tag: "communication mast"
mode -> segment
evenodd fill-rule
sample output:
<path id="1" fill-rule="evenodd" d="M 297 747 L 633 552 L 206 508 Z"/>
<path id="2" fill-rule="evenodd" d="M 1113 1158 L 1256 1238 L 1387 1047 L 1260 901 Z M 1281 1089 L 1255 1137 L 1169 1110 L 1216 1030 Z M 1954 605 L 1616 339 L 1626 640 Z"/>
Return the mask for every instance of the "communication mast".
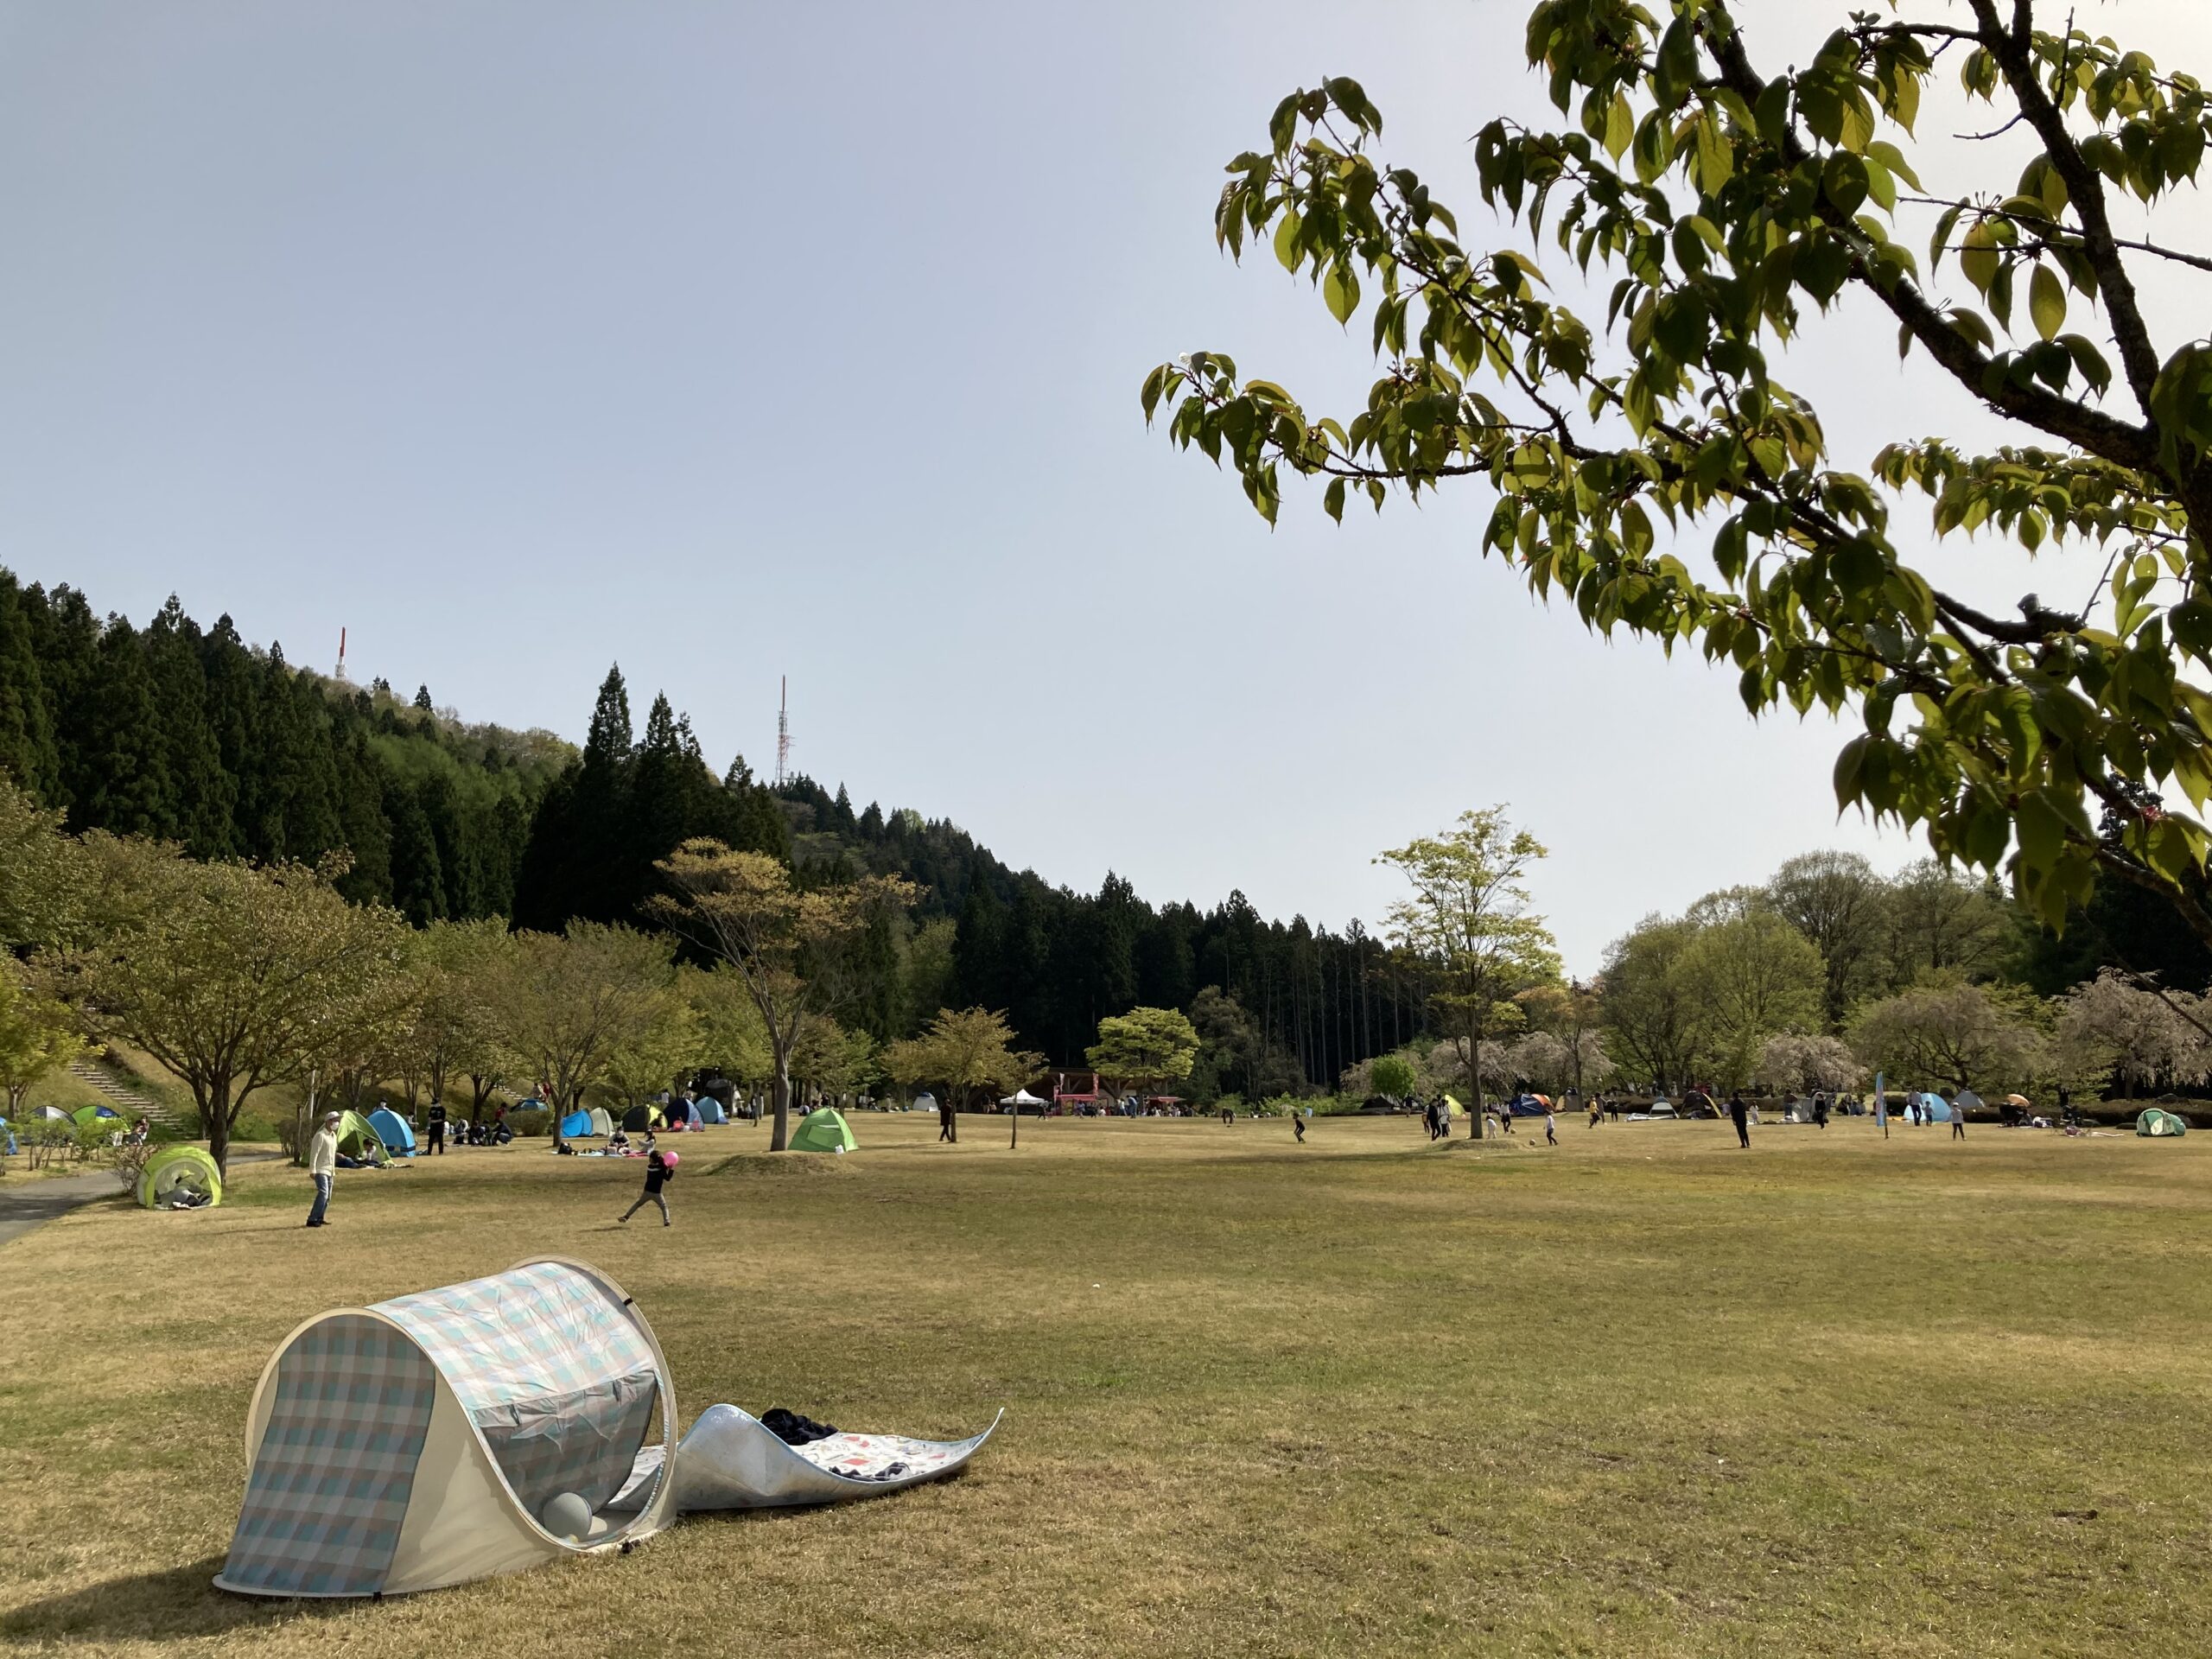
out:
<path id="1" fill-rule="evenodd" d="M 791 744 L 787 717 L 788 707 L 788 676 L 781 677 L 774 787 L 780 789 L 785 785 L 789 777 L 788 765 Z"/>
<path id="2" fill-rule="evenodd" d="M 340 641 L 334 677 L 340 684 L 347 683 L 347 674 L 346 664 L 346 629 L 341 625 Z"/>

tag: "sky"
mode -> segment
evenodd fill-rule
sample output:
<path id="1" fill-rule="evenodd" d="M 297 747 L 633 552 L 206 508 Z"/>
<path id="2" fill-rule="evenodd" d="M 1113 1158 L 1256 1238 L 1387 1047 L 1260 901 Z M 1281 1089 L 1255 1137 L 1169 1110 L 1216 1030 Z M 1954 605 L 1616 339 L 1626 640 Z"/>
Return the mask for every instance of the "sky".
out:
<path id="1" fill-rule="evenodd" d="M 1745 715 L 1731 671 L 1593 637 L 1477 552 L 1490 502 L 1479 486 L 1335 527 L 1294 487 L 1272 533 L 1228 477 L 1142 425 L 1137 389 L 1154 363 L 1203 346 L 1327 409 L 1356 406 L 1373 373 L 1363 315 L 1349 334 L 1268 257 L 1236 266 L 1214 247 L 1210 217 L 1226 160 L 1261 142 L 1278 98 L 1330 73 L 1357 76 L 1387 118 L 1385 151 L 1459 207 L 1471 239 L 1532 245 L 1478 207 L 1470 137 L 1495 113 L 1548 114 L 1519 50 L 1528 0 L 1123 0 L 1118 4 L 647 3 L 5 0 L 0 41 L 0 563 L 142 621 L 168 597 L 324 669 L 348 630 L 350 669 L 486 721 L 581 736 L 599 680 L 619 662 L 639 718 L 656 690 L 689 713 L 711 761 L 772 768 L 779 678 L 789 676 L 794 766 L 834 788 L 957 822 L 1011 864 L 1087 892 L 1114 869 L 1154 902 L 1244 893 L 1264 914 L 1375 925 L 1395 893 L 1373 855 L 1497 802 L 1551 848 L 1534 893 L 1579 973 L 1628 926 L 1819 847 L 1853 848 L 1890 868 L 1923 853 L 1910 836 L 1836 815 L 1828 779 L 1841 728 Z M 1807 333 L 1784 369 L 1854 465 L 1893 435 L 2003 436 L 1969 400 L 1897 365 L 1891 324 L 1850 302 Z M 2067 554 L 2035 569 L 1986 543 L 1931 552 L 1929 566 L 1990 604 L 2088 588 L 2101 559 Z M 2185 0 L 2090 5 L 2082 21 L 2201 73 L 2212 68 L 2212 9 Z M 2008 184 L 2019 162 L 1945 136 L 1989 122 L 1931 99 L 1929 182 Z M 1756 60 L 1803 62 L 1843 5 L 1780 0 L 1747 9 Z M 2202 305 L 2153 279 L 2151 308 L 2169 346 L 2202 328 Z"/>

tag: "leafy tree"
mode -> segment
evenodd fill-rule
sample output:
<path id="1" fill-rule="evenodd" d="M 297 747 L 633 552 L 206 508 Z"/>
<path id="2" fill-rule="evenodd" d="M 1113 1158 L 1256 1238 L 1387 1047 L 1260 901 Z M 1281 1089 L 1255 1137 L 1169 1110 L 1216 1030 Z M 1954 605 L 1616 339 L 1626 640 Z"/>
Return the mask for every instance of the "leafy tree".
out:
<path id="1" fill-rule="evenodd" d="M 1377 1057 L 1371 1063 L 1369 1083 L 1374 1092 L 1396 1099 L 1402 1099 L 1414 1093 L 1418 1079 L 1414 1064 L 1402 1054 L 1389 1054 Z"/>
<path id="2" fill-rule="evenodd" d="M 1891 925 L 1888 949 L 1892 988 L 1908 986 L 1931 974 L 1985 978 L 1997 972 L 2017 942 L 2015 921 L 1995 888 L 1931 859 L 1909 866 L 1891 883 L 1886 908 Z"/>
<path id="3" fill-rule="evenodd" d="M 699 1061 L 702 1028 L 693 1005 L 678 992 L 672 980 L 640 1012 L 643 1019 L 631 1026 L 612 1047 L 599 1081 L 608 1095 L 623 1107 L 633 1106 L 676 1086 L 681 1072 Z"/>
<path id="4" fill-rule="evenodd" d="M 812 1097 L 836 1097 L 859 1090 L 880 1074 L 876 1040 L 864 1029 L 848 1029 L 826 1014 L 808 1020 L 791 1057 L 791 1071 Z"/>
<path id="5" fill-rule="evenodd" d="M 1475 1093 L 1471 1133 L 1482 1133 L 1484 1044 L 1521 1027 L 1526 1017 L 1511 999 L 1533 985 L 1557 980 L 1560 969 L 1551 936 L 1540 918 L 1529 914 L 1525 874 L 1547 851 L 1529 832 L 1513 828 L 1501 806 L 1463 813 L 1454 829 L 1384 853 L 1376 861 L 1395 866 L 1408 880 L 1413 894 L 1392 905 L 1388 923 L 1399 945 L 1434 969 L 1438 986 L 1433 1001 L 1460 1045 Z"/>
<path id="6" fill-rule="evenodd" d="M 898 877 L 870 876 L 835 887 L 801 890 L 786 867 L 767 854 L 736 850 L 707 837 L 688 840 L 656 866 L 674 892 L 654 898 L 652 911 L 695 944 L 721 957 L 737 971 L 760 1017 L 770 1049 L 774 1119 L 770 1149 L 782 1150 L 787 1146 L 792 1056 L 811 1019 L 833 1013 L 855 994 L 850 949 L 879 911 L 909 907 L 917 893 L 913 885 Z"/>
<path id="7" fill-rule="evenodd" d="M 1820 954 L 1824 966 L 1823 1014 L 1830 1030 L 1840 1030 L 1853 1005 L 1878 983 L 1885 964 L 1885 941 L 1889 931 L 1888 885 L 1862 855 L 1821 850 L 1787 860 L 1766 887 L 1767 903 L 1799 931 Z"/>
<path id="8" fill-rule="evenodd" d="M 497 918 L 472 922 L 437 922 L 414 937 L 410 953 L 418 987 L 418 1002 L 405 1041 L 412 1066 L 419 1071 L 433 1101 L 444 1101 L 451 1078 L 463 1074 L 495 1079 L 503 1068 L 496 1001 L 505 956 L 512 950 L 512 936 Z M 489 1103 L 488 1085 L 472 1103 L 477 1112 Z"/>
<path id="9" fill-rule="evenodd" d="M 1793 1094 L 1840 1090 L 1859 1084 L 1866 1071 L 1841 1039 L 1825 1033 L 1786 1033 L 1770 1038 L 1763 1046 L 1758 1063 L 1758 1076 L 1770 1084 Z"/>
<path id="10" fill-rule="evenodd" d="M 1139 1007 L 1098 1021 L 1098 1041 L 1086 1051 L 1087 1062 L 1100 1073 L 1147 1093 L 1190 1077 L 1198 1054 L 1199 1035 L 1188 1017 L 1175 1009 Z"/>
<path id="11" fill-rule="evenodd" d="M 2212 650 L 2202 525 L 2212 502 L 2212 344 L 2156 340 L 2136 288 L 2150 262 L 2178 281 L 2209 268 L 2160 222 L 2170 197 L 2196 182 L 2212 112 L 2199 81 L 2082 29 L 2038 26 L 2034 0 L 1967 0 L 1964 10 L 1850 11 L 1803 67 L 1766 66 L 1728 0 L 1544 0 L 1529 10 L 1525 50 L 1570 125 L 1553 131 L 1495 118 L 1475 141 L 1482 198 L 1535 235 L 1548 228 L 1577 269 L 1614 276 L 1607 315 L 1619 347 L 1552 299 L 1529 253 L 1465 245 L 1453 214 L 1413 171 L 1377 162 L 1382 118 L 1356 81 L 1336 78 L 1281 101 L 1263 147 L 1231 162 L 1215 230 L 1233 253 L 1265 237 L 1283 265 L 1309 274 L 1339 323 L 1373 296 L 1372 339 L 1384 371 L 1350 423 L 1310 416 L 1287 391 L 1205 351 L 1153 370 L 1141 391 L 1147 418 L 1167 409 L 1172 438 L 1234 468 L 1255 506 L 1273 521 L 1284 471 L 1324 481 L 1325 510 L 1480 477 L 1497 493 L 1484 544 L 1604 632 L 1624 627 L 1734 665 L 1747 708 L 1857 709 L 1864 723 L 1835 766 L 1838 801 L 1924 828 L 1938 855 L 2010 877 L 2032 912 L 2057 927 L 2100 870 L 2160 894 L 2212 942 L 2201 807 L 2212 788 L 2212 699 L 2200 687 Z M 1836 466 L 1814 406 L 1774 373 L 1808 305 L 1827 311 L 1848 290 L 1897 322 L 1899 348 L 1934 386 L 1962 390 L 2011 423 L 2010 442 L 1982 454 L 1905 429 L 1859 475 Z M 2111 548 L 2109 585 L 2077 612 L 2028 595 L 2013 616 L 1990 615 L 1908 563 L 1892 512 L 1911 493 L 1929 499 L 1938 535 L 1995 533 L 2031 556 L 2047 540 L 2088 539 Z M 2025 168 L 1929 197 L 1908 151 L 1940 52 L 1955 49 L 1961 86 L 2028 143 Z M 1891 232 L 1900 202 L 1935 216 L 1927 269 Z M 1660 520 L 1712 557 L 1702 575 L 1661 545 Z M 1949 304 L 1936 285 L 1948 257 L 1971 297 Z"/>
<path id="12" fill-rule="evenodd" d="M 577 1109 L 588 1088 L 604 1080 L 624 1046 L 638 1044 L 668 1012 L 673 980 L 670 941 L 624 926 L 579 920 L 563 935 L 520 932 L 500 958 L 491 991 L 491 1011 L 503 1046 L 513 1056 L 517 1069 L 542 1089 L 554 1117 L 556 1141 L 560 1120 Z"/>
<path id="13" fill-rule="evenodd" d="M 1850 1035 L 1851 1045 L 1865 1065 L 1921 1087 L 1940 1084 L 1983 1092 L 2024 1086 L 2039 1064 L 2043 1034 L 2033 995 L 2017 988 L 1996 987 L 1953 979 L 1930 979 L 1897 995 L 1863 1007 L 1854 1018 Z"/>
<path id="14" fill-rule="evenodd" d="M 1826 975 L 1817 950 L 1789 924 L 1771 912 L 1761 911 L 1700 930 L 1684 950 L 1678 968 L 1701 1036 L 1697 1048 L 1704 1065 L 1726 1087 L 1750 1082 L 1766 1040 L 1776 1034 L 1819 1027 Z"/>
<path id="15" fill-rule="evenodd" d="M 352 1033 L 383 1026 L 411 999 L 404 921 L 388 908 L 349 904 L 333 885 L 343 861 L 259 867 L 233 861 L 194 862 L 152 844 L 117 842 L 112 852 L 144 900 L 130 921 L 62 963 L 74 993 L 99 1023 L 160 1060 L 190 1088 L 212 1156 L 223 1166 L 238 1113 L 255 1091 L 296 1078 L 323 1055 L 347 1047 Z"/>
<path id="16" fill-rule="evenodd" d="M 964 1104 L 973 1104 L 978 1090 L 991 1095 L 1016 1090 L 1044 1068 L 1043 1055 L 1015 1049 L 1014 1035 L 1004 1012 L 973 1007 L 963 1011 L 940 1010 L 919 1036 L 890 1045 L 882 1053 L 881 1066 L 887 1076 L 902 1084 L 935 1084 L 945 1089 L 947 1103 L 955 1111 L 952 1136 L 957 1140 L 957 1110 Z"/>
<path id="17" fill-rule="evenodd" d="M 760 1017 L 740 974 L 725 963 L 708 970 L 687 965 L 679 969 L 679 985 L 698 1022 L 698 1059 L 703 1064 L 720 1068 L 727 1077 L 752 1083 L 770 1077 L 773 1063 Z"/>
<path id="18" fill-rule="evenodd" d="M 2060 1045 L 2094 1070 L 2118 1073 L 2131 1096 L 2138 1087 L 2164 1080 L 2170 1087 L 2198 1084 L 2212 1075 L 2212 1010 L 2203 999 L 2145 989 L 2123 975 L 2108 970 L 2069 992 L 2061 1003 L 2056 1033 Z"/>
<path id="19" fill-rule="evenodd" d="M 94 1049 L 73 1010 L 34 982 L 22 963 L 0 952 L 0 1091 L 4 1091 L 7 1118 L 18 1120 L 23 1100 L 32 1084 Z"/>
<path id="20" fill-rule="evenodd" d="M 1688 923 L 1652 914 L 1609 947 L 1600 982 L 1605 1030 L 1616 1052 L 1643 1078 L 1662 1088 L 1684 1083 L 1698 1071 L 1702 1026 L 1681 964 L 1698 931 Z"/>

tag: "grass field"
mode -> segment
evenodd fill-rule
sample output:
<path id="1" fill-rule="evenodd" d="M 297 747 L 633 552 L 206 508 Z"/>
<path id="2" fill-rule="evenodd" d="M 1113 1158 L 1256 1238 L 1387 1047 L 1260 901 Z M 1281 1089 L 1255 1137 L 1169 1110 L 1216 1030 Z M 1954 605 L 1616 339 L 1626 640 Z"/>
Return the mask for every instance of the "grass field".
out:
<path id="1" fill-rule="evenodd" d="M 1301 1148 L 1283 1123 L 1058 1122 L 1006 1128 L 969 1119 L 958 1148 L 933 1146 L 934 1120 L 858 1117 L 859 1155 L 766 1158 L 760 1131 L 732 1126 L 686 1146 L 674 1228 L 612 1222 L 635 1193 L 637 1169 L 546 1157 L 543 1142 L 341 1180 L 330 1230 L 303 1231 L 304 1179 L 274 1166 L 245 1170 L 219 1211 L 156 1216 L 104 1200 L 0 1250 L 10 1295 L 0 1368 L 0 1649 L 385 1655 L 961 1652 L 987 1654 L 2185 1655 L 2212 1642 L 2212 1478 L 2202 1431 L 2212 1397 L 2211 1135 L 2173 1143 L 2021 1132 L 1770 1128 L 1743 1154 L 1725 1122 L 1562 1128 L 1563 1147 L 1427 1146 L 1411 1122 L 1319 1121 Z M 686 1421 L 711 1402 L 790 1406 L 838 1425 L 952 1437 L 1008 1408 L 1006 1427 L 964 1479 L 832 1510 L 690 1519 L 634 1553 L 383 1604 L 261 1604 L 212 1591 L 243 1485 L 242 1417 L 259 1367 L 302 1318 L 556 1252 L 598 1262 L 638 1297 L 668 1351 Z"/>

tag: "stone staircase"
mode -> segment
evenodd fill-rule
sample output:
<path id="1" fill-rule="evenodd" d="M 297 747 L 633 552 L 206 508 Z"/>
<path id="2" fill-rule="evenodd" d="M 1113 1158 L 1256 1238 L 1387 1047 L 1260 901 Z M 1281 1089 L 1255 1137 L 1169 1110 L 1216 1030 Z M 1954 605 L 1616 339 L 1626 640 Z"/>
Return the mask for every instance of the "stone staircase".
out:
<path id="1" fill-rule="evenodd" d="M 79 1059 L 67 1065 L 70 1074 L 94 1089 L 115 1109 L 131 1120 L 143 1114 L 155 1122 L 175 1128 L 183 1128 L 182 1122 L 170 1108 L 127 1083 L 108 1066 L 90 1059 Z"/>

